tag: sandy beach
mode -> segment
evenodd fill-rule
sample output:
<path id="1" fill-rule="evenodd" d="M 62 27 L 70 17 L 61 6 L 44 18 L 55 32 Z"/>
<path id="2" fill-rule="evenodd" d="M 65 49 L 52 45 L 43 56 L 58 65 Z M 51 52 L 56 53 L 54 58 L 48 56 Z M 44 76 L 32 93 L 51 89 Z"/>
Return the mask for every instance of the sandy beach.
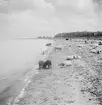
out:
<path id="1" fill-rule="evenodd" d="M 52 69 L 47 70 L 45 69 L 39 71 L 39 69 L 34 75 L 33 70 L 30 77 L 26 82 L 27 83 L 23 89 L 18 96 L 11 98 L 11 99 L 7 105 L 102 105 L 102 60 L 99 60 L 99 58 L 102 58 L 102 53 L 98 55 L 99 54 L 94 54 L 90 53 L 88 49 L 90 48 L 90 43 L 86 44 L 85 45 L 84 41 L 77 41 L 75 40 L 71 41 L 66 41 L 60 40 L 56 41 L 51 49 L 51 50 L 46 57 L 46 60 L 51 60 L 52 62 Z M 63 67 L 58 66 L 59 64 L 65 60 L 68 56 L 73 56 L 71 55 L 81 56 L 77 59 L 70 60 L 70 65 Z M 60 51 L 55 51 L 54 48 L 56 46 L 60 46 L 58 45 L 62 46 L 62 50 Z M 81 48 L 77 46 L 80 45 L 78 44 L 83 45 Z M 0 104 L 0 105 L 4 105 L 5 104 Z"/>
<path id="2" fill-rule="evenodd" d="M 0 0 L 0 105 L 102 105 L 102 0 Z"/>

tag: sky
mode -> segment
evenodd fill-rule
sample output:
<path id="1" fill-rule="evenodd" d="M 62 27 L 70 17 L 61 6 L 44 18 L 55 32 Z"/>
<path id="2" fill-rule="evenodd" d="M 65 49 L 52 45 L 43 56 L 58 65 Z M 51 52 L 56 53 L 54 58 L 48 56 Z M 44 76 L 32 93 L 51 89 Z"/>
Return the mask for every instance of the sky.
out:
<path id="1" fill-rule="evenodd" d="M 58 33 L 63 32 L 83 31 L 102 31 L 102 0 L 0 0 L 0 38 L 10 38 L 29 37 L 35 37 L 44 35 L 47 36 L 52 36 Z"/>

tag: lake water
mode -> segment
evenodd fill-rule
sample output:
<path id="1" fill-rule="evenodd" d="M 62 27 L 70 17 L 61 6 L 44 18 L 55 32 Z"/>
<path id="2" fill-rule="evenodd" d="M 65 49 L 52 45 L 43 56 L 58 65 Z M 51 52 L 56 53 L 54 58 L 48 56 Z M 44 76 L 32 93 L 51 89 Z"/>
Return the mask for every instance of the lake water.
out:
<path id="1" fill-rule="evenodd" d="M 41 52 L 44 48 L 47 42 L 48 44 L 49 40 L 37 39 L 13 39 L 11 40 L 6 40 L 0 41 L 0 93 L 2 93 L 2 91 L 3 91 L 15 81 L 22 77 L 23 75 L 24 77 L 24 74 L 36 65 L 38 59 L 39 59 Z"/>

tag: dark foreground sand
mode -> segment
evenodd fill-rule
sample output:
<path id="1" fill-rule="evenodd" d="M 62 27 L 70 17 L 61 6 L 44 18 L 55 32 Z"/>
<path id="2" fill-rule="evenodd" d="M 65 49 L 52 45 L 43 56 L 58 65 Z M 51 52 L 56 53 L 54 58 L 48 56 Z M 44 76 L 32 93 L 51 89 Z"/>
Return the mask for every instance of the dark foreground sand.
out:
<path id="1" fill-rule="evenodd" d="M 43 70 L 39 71 L 39 73 L 35 75 L 32 75 L 31 79 L 28 82 L 28 83 L 17 97 L 15 97 L 11 98 L 11 102 L 7 105 L 102 105 L 102 60 L 98 59 L 102 57 L 102 54 L 96 55 L 98 54 L 90 54 L 89 51 L 90 44 L 85 44 L 82 42 L 69 41 L 65 41 L 61 40 L 63 41 L 56 41 L 55 45 L 62 45 L 62 47 L 63 47 L 61 51 L 55 52 L 53 48 L 46 59 L 48 59 L 52 61 L 52 69 L 47 70 Z M 82 57 L 79 59 L 72 60 L 71 63 L 73 65 L 63 68 L 61 68 L 57 65 L 62 62 L 61 61 L 65 60 L 68 55 L 78 55 Z M 79 44 L 83 45 L 84 46 L 80 48 L 76 46 Z M 4 105 L 5 104 L 0 104 L 0 105 Z"/>

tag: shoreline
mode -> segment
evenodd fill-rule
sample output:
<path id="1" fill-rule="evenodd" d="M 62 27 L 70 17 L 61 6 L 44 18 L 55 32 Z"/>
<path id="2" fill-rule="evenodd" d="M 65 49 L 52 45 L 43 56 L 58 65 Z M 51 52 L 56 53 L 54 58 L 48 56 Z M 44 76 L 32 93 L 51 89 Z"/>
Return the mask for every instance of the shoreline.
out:
<path id="1" fill-rule="evenodd" d="M 13 103 L 13 105 L 17 105 L 15 103 L 18 102 L 20 98 L 22 98 L 24 96 L 24 93 L 25 93 L 25 89 L 29 85 L 29 83 L 31 83 L 33 77 L 33 78 L 38 75 L 37 74 L 39 75 L 40 73 L 38 69 L 38 64 L 35 65 L 35 68 L 33 68 L 30 73 L 32 74 L 29 76 L 29 75 L 25 78 L 25 80 L 24 80 L 26 83 L 23 89 L 20 91 L 20 94 L 15 98 L 15 100 L 13 100 L 14 103 Z M 47 54 L 41 55 L 38 60 L 42 59 L 42 60 L 46 60 L 48 58 L 49 54 L 52 50 L 53 49 L 53 45 L 50 48 L 49 47 L 47 48 Z M 54 44 L 54 43 L 53 43 Z M 28 78 L 27 78 L 28 77 Z M 10 102 L 11 103 L 11 102 Z M 11 104 L 10 105 L 11 105 Z"/>
<path id="2" fill-rule="evenodd" d="M 0 94 L 0 105 L 12 105 L 12 103 L 14 100 L 18 95 L 18 94 L 22 94 L 22 93 L 24 89 L 26 85 L 27 87 L 27 85 L 30 81 L 31 78 L 37 74 L 38 74 L 37 68 L 37 64 L 41 57 L 45 59 L 47 59 L 45 58 L 49 55 L 47 53 L 46 57 L 42 57 L 45 55 L 41 55 L 42 51 L 41 51 L 40 55 L 39 55 L 37 60 L 36 61 L 34 66 L 32 67 L 34 68 L 30 68 L 28 71 L 28 69 L 24 72 L 24 76 L 23 77 L 19 77 L 21 78 L 15 81 L 9 86 L 3 90 Z M 45 43 L 52 42 L 53 44 L 53 41 L 49 41 Z M 46 47 L 47 47 L 46 45 L 43 49 Z M 17 89 L 17 90 L 14 89 L 18 88 Z M 19 88 L 18 86 L 19 84 Z"/>

